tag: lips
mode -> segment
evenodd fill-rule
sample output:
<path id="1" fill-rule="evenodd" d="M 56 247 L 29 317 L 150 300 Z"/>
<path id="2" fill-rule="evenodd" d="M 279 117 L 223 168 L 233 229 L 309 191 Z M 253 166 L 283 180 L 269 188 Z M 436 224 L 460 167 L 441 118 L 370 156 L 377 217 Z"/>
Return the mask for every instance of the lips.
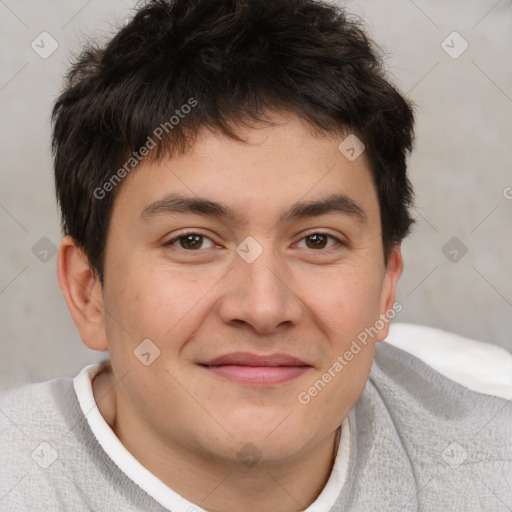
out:
<path id="1" fill-rule="evenodd" d="M 241 366 L 264 367 L 276 367 L 280 366 L 285 367 L 297 367 L 304 366 L 309 367 L 309 365 L 300 359 L 286 354 L 258 355 L 245 352 L 235 352 L 221 356 L 201 364 L 207 366 L 217 366 L 230 365 Z"/>
<path id="2" fill-rule="evenodd" d="M 235 352 L 218 357 L 201 364 L 201 366 L 214 375 L 218 377 L 246 385 L 253 385 L 266 386 L 278 384 L 297 378 L 312 367 L 299 358 L 286 354 L 258 355 L 245 352 Z"/>

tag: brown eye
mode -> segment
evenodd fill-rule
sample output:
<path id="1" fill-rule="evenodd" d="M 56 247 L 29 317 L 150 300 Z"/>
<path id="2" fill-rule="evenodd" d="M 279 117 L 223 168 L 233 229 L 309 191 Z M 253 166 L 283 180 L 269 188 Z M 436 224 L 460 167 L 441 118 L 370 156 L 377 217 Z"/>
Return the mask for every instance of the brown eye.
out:
<path id="1" fill-rule="evenodd" d="M 341 241 L 335 237 L 326 233 L 322 233 L 318 232 L 319 233 L 313 233 L 306 236 L 302 239 L 306 241 L 306 248 L 311 249 L 317 250 L 326 249 L 329 239 L 333 240 L 339 244 L 343 245 Z M 332 245 L 329 247 L 328 248 L 332 247 Z"/>
<path id="2" fill-rule="evenodd" d="M 178 248 L 190 251 L 196 251 L 199 249 L 203 248 L 204 241 L 207 240 L 211 242 L 211 246 L 213 246 L 213 242 L 207 237 L 203 235 L 196 233 L 186 233 L 174 238 L 165 244 L 165 246 L 170 246 L 175 245 L 175 242 L 179 242 Z"/>

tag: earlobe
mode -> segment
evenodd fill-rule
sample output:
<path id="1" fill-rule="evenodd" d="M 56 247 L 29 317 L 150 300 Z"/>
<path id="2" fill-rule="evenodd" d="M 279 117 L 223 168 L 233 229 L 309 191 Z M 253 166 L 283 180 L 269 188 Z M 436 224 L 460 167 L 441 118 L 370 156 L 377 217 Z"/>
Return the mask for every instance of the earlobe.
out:
<path id="1" fill-rule="evenodd" d="M 108 349 L 103 314 L 103 294 L 98 276 L 91 268 L 84 252 L 70 236 L 65 236 L 60 243 L 57 268 L 58 282 L 71 315 L 78 329 L 83 343 L 90 349 L 104 351 Z"/>
<path id="2" fill-rule="evenodd" d="M 398 282 L 403 270 L 403 259 L 401 253 L 401 248 L 398 244 L 393 249 L 389 257 L 383 282 L 381 294 L 380 317 L 379 327 L 383 323 L 383 327 L 376 336 L 376 341 L 382 341 L 389 335 L 389 327 L 391 319 L 395 316 L 396 312 L 402 309 L 395 308 L 396 289 Z"/>

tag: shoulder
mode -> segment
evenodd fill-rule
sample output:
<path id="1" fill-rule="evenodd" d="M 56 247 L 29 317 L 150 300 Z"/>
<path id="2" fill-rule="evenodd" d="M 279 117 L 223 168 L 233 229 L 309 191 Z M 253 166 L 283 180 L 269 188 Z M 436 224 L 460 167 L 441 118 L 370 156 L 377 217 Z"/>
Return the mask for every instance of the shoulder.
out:
<path id="1" fill-rule="evenodd" d="M 69 378 L 60 378 L 43 382 L 26 384 L 3 391 L 0 395 L 0 410 L 3 414 L 2 422 L 12 426 L 17 424 L 19 431 L 25 431 L 29 434 L 42 434 L 48 429 L 54 429 L 56 425 L 66 421 L 66 416 L 75 415 L 73 410 L 78 404 L 73 387 L 73 381 Z M 8 429 L 2 429 L 2 436 L 6 433 Z"/>
<path id="2" fill-rule="evenodd" d="M 398 324 L 390 333 L 388 340 L 377 344 L 375 356 L 366 390 L 366 398 L 370 407 L 388 415 L 405 443 L 408 438 L 411 447 L 423 445 L 432 447 L 442 440 L 448 444 L 449 439 L 465 440 L 478 453 L 494 453 L 498 460 L 503 456 L 503 446 L 509 443 L 512 436 L 512 409 L 508 406 L 512 397 L 512 357 L 504 349 L 435 329 L 407 324 Z"/>
<path id="3" fill-rule="evenodd" d="M 35 439 L 55 437 L 67 433 L 77 415 L 78 402 L 73 387 L 72 379 L 66 378 L 61 378 L 43 382 L 26 384 L 3 391 L 0 395 L 0 453 L 7 451 L 15 451 L 22 446 L 30 447 Z"/>
<path id="4" fill-rule="evenodd" d="M 512 410 L 511 355 L 503 349 L 436 329 L 408 324 L 394 324 L 386 341 L 377 343 L 368 381 L 351 417 L 355 458 L 353 464 L 357 466 L 361 483 L 356 490 L 363 498 L 376 481 L 383 485 L 381 493 L 398 505 L 402 501 L 400 510 L 501 510 L 502 504 L 512 502 L 512 490 L 508 484 L 512 479 L 512 462 L 508 448 L 512 434 Z"/>
<path id="5" fill-rule="evenodd" d="M 53 470 L 61 464 L 65 444 L 63 441 L 72 429 L 73 419 L 77 417 L 75 407 L 77 403 L 71 379 L 62 378 L 44 382 L 27 384 L 3 391 L 0 397 L 0 466 L 0 493 L 3 505 L 8 506 L 8 510 L 22 510 L 28 505 L 27 498 L 32 503 L 44 503 L 53 491 L 49 483 Z"/>
<path id="6" fill-rule="evenodd" d="M 61 378 L 43 382 L 26 384 L 3 391 L 0 395 L 0 410 L 7 416 L 14 420 L 19 420 L 24 427 L 29 430 L 33 428 L 39 429 L 44 427 L 41 420 L 45 418 L 60 416 L 62 415 L 62 408 L 76 400 L 74 392 L 72 379 L 68 378 Z"/>

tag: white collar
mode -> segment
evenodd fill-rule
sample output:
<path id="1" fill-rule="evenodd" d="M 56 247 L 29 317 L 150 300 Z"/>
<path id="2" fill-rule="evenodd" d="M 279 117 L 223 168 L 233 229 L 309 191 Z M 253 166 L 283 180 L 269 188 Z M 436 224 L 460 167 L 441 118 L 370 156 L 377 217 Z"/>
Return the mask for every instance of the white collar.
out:
<path id="1" fill-rule="evenodd" d="M 193 510 L 200 512 L 208 512 L 192 503 L 173 490 L 142 465 L 124 446 L 104 419 L 97 407 L 92 390 L 92 380 L 99 368 L 100 362 L 83 368 L 73 380 L 73 384 L 81 408 L 96 439 L 106 453 L 119 468 L 124 473 L 137 485 L 164 507 L 175 512 L 186 512 Z M 350 452 L 350 437 L 349 417 L 353 412 L 353 408 L 342 424 L 342 429 L 340 441 L 334 465 L 327 483 L 318 497 L 304 512 L 324 512 L 331 509 L 335 504 L 346 478 Z"/>

